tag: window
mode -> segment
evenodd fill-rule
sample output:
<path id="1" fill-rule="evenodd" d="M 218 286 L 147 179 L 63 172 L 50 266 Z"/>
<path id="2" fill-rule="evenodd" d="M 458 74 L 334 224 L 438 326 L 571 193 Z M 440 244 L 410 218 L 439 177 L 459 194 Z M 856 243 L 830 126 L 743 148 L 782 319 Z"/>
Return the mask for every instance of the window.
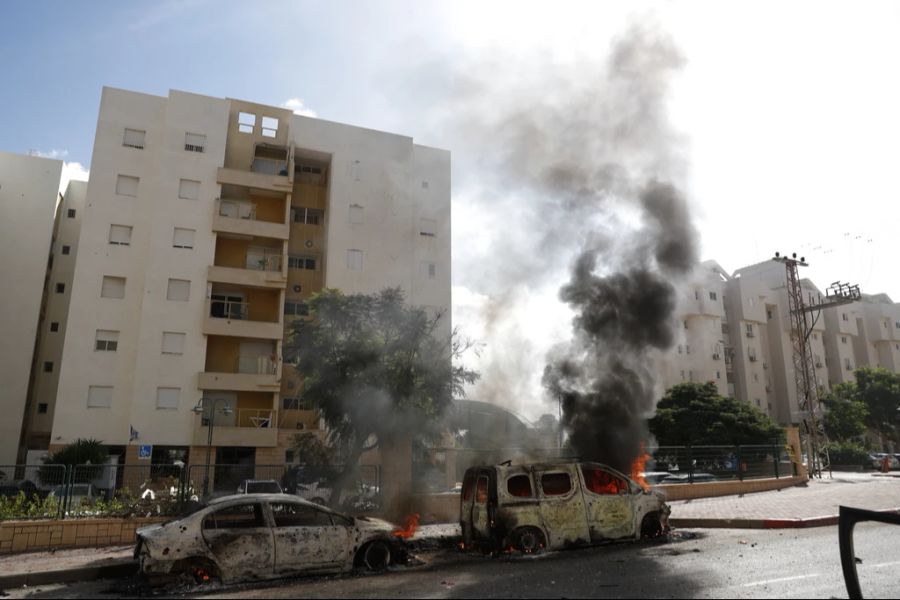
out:
<path id="1" fill-rule="evenodd" d="M 256 115 L 244 112 L 239 112 L 238 121 L 238 128 L 241 133 L 253 133 L 256 122 Z"/>
<path id="2" fill-rule="evenodd" d="M 69 255 L 70 253 L 70 246 L 68 245 L 63 245 L 61 249 L 61 253 L 64 255 Z"/>
<path id="3" fill-rule="evenodd" d="M 677 349 L 679 354 L 682 354 L 683 350 L 683 346 L 680 344 L 679 344 Z"/>
<path id="4" fill-rule="evenodd" d="M 109 236 L 109 244 L 114 245 L 121 245 L 128 246 L 130 243 L 132 232 L 132 226 L 116 225 L 110 225 Z"/>
<path id="5" fill-rule="evenodd" d="M 757 373 L 753 373 L 753 380 L 754 382 L 758 382 L 758 375 Z"/>
<path id="6" fill-rule="evenodd" d="M 842 336 L 841 338 L 841 342 L 844 344 L 848 343 L 847 342 L 847 340 L 846 336 Z"/>
<path id="7" fill-rule="evenodd" d="M 363 267 L 363 251 L 355 249 L 351 249 L 347 251 L 347 268 L 351 270 L 361 271 Z"/>
<path id="8" fill-rule="evenodd" d="M 695 299 L 699 300 L 699 290 L 696 290 L 694 291 L 695 295 Z"/>
<path id="9" fill-rule="evenodd" d="M 474 480 L 475 478 L 473 474 L 469 473 L 464 476 L 462 491 L 462 499 L 464 502 L 468 502 L 472 500 L 474 488 Z"/>
<path id="10" fill-rule="evenodd" d="M 898 322 L 895 322 L 895 327 L 896 329 L 900 329 L 900 321 L 896 321 Z"/>
<path id="11" fill-rule="evenodd" d="M 746 333 L 747 337 L 753 337 L 753 326 L 750 322 L 745 325 L 746 329 Z"/>
<path id="12" fill-rule="evenodd" d="M 845 321 L 849 321 L 848 316 L 846 313 L 842 313 L 842 320 Z"/>
<path id="13" fill-rule="evenodd" d="M 199 181 L 184 179 L 180 179 L 179 186 L 178 197 L 182 199 L 195 200 L 199 199 L 201 183 Z"/>
<path id="14" fill-rule="evenodd" d="M 262 134 L 264 137 L 268 137 L 272 138 L 276 137 L 279 123 L 277 118 L 263 116 L 261 124 Z"/>
<path id="15" fill-rule="evenodd" d="M 101 292 L 101 297 L 108 298 L 122 299 L 125 295 L 125 277 L 120 277 L 104 276 L 103 278 Z"/>
<path id="16" fill-rule="evenodd" d="M 681 370 L 680 373 L 682 381 L 686 380 L 685 379 L 685 371 L 683 370 Z"/>
<path id="17" fill-rule="evenodd" d="M 569 493 L 572 488 L 571 479 L 568 473 L 546 473 L 541 476 L 541 486 L 544 496 L 564 495 Z"/>
<path id="18" fill-rule="evenodd" d="M 364 221 L 364 212 L 363 206 L 354 204 L 349 206 L 349 220 L 350 224 L 362 224 Z"/>
<path id="19" fill-rule="evenodd" d="M 428 279 L 435 279 L 436 275 L 436 265 L 432 262 L 424 261 L 421 263 L 422 271 L 422 276 Z"/>
<path id="20" fill-rule="evenodd" d="M 686 344 L 685 347 L 685 352 L 686 354 L 690 354 L 690 346 Z"/>
<path id="21" fill-rule="evenodd" d="M 159 410 L 177 410 L 179 406 L 180 388 L 160 387 L 157 390 L 157 397 L 156 408 Z"/>
<path id="22" fill-rule="evenodd" d="M 119 331 L 104 330 L 96 330 L 95 351 L 101 351 L 116 352 L 119 334 Z"/>
<path id="23" fill-rule="evenodd" d="M 767 319 L 771 320 L 773 318 L 773 314 L 771 310 L 767 309 L 766 314 L 767 312 Z"/>
<path id="24" fill-rule="evenodd" d="M 486 504 L 488 497 L 488 478 L 485 476 L 480 476 L 477 481 L 475 497 L 475 502 L 481 504 Z"/>
<path id="25" fill-rule="evenodd" d="M 76 209 L 68 209 L 67 212 L 67 217 L 70 218 L 75 218 L 76 214 Z"/>
<path id="26" fill-rule="evenodd" d="M 310 225 L 319 225 L 323 212 L 322 210 L 298 206 L 291 207 L 291 218 L 293 222 Z"/>
<path id="27" fill-rule="evenodd" d="M 845 358 L 844 361 L 845 365 L 845 369 L 849 371 L 853 369 L 852 368 L 849 358 Z"/>
<path id="28" fill-rule="evenodd" d="M 523 475 L 515 475 L 507 479 L 507 490 L 510 496 L 527 498 L 533 496 L 533 494 L 530 477 L 527 475 L 521 474 Z"/>
<path id="29" fill-rule="evenodd" d="M 179 332 L 163 332 L 162 337 L 162 354 L 170 354 L 179 355 L 183 354 L 184 345 L 186 334 Z"/>
<path id="30" fill-rule="evenodd" d="M 818 335 L 817 333 L 813 333 L 813 339 L 818 340 Z"/>
<path id="31" fill-rule="evenodd" d="M 133 197 L 137 196 L 139 178 L 131 176 L 122 175 L 118 175 L 116 185 L 116 194 L 120 195 Z"/>
<path id="32" fill-rule="evenodd" d="M 265 528 L 266 524 L 263 516 L 261 504 L 249 503 L 224 508 L 209 515 L 203 520 L 202 527 L 205 530 L 230 529 Z"/>
<path id="33" fill-rule="evenodd" d="M 331 518 L 329 514 L 314 507 L 297 503 L 274 503 L 270 504 L 274 521 L 275 527 L 330 527 L 332 524 Z"/>
<path id="34" fill-rule="evenodd" d="M 692 382 L 693 382 L 693 371 L 691 370 L 689 370 L 688 375 L 688 380 Z"/>
<path id="35" fill-rule="evenodd" d="M 52 373 L 53 369 L 53 362 L 51 361 L 45 361 L 43 364 L 43 371 L 46 373 Z"/>
<path id="36" fill-rule="evenodd" d="M 684 319 L 683 324 L 684 329 L 688 329 L 689 327 L 688 321 Z"/>
<path id="37" fill-rule="evenodd" d="M 59 322 L 51 322 L 50 325 L 50 332 L 58 332 L 59 330 Z"/>
<path id="38" fill-rule="evenodd" d="M 709 294 L 709 299 L 715 301 L 717 300 L 717 293 L 712 291 L 710 291 Z"/>
<path id="39" fill-rule="evenodd" d="M 314 410 L 313 403 L 307 399 L 303 399 L 287 397 L 282 397 L 282 408 L 287 411 Z"/>
<path id="40" fill-rule="evenodd" d="M 88 408 L 109 408 L 111 405 L 113 386 L 89 386 L 87 405 Z"/>
<path id="41" fill-rule="evenodd" d="M 195 230 L 175 227 L 174 229 L 173 242 L 173 248 L 189 249 L 193 249 L 194 243 Z"/>
<path id="42" fill-rule="evenodd" d="M 185 151 L 196 152 L 200 153 L 204 152 L 206 137 L 205 135 L 186 132 L 185 137 L 185 143 L 184 147 Z"/>
<path id="43" fill-rule="evenodd" d="M 182 301 L 188 301 L 190 294 L 190 280 L 168 279 L 167 300 Z"/>
<path id="44" fill-rule="evenodd" d="M 38 406 L 37 413 L 40 414 L 47 414 L 48 410 L 48 403 L 39 403 Z"/>
<path id="45" fill-rule="evenodd" d="M 133 129 L 125 128 L 122 145 L 126 147 L 137 149 L 143 149 L 145 140 L 145 131 Z"/>
<path id="46" fill-rule="evenodd" d="M 597 494 L 606 495 L 624 493 L 628 493 L 629 487 L 626 481 L 612 474 L 601 469 L 582 466 L 581 468 L 585 483 L 586 488 L 591 492 Z"/>
<path id="47" fill-rule="evenodd" d="M 420 235 L 423 236 L 434 237 L 436 234 L 436 221 L 433 219 L 422 218 L 420 221 Z"/>
<path id="48" fill-rule="evenodd" d="M 285 464 L 289 464 L 294 462 L 295 454 L 294 450 L 290 449 L 286 449 L 285 452 Z"/>
<path id="49" fill-rule="evenodd" d="M 298 301 L 287 301 L 284 305 L 284 312 L 285 316 L 309 316 L 309 306 L 306 302 Z"/>
<path id="50" fill-rule="evenodd" d="M 289 255 L 288 260 L 288 267 L 295 269 L 316 270 L 316 258 L 311 256 L 299 255 Z"/>
<path id="51" fill-rule="evenodd" d="M 65 284 L 63 283 L 56 283 L 55 287 L 56 293 L 61 294 L 65 293 Z"/>
<path id="52" fill-rule="evenodd" d="M 720 371 L 716 371 L 716 377 L 717 379 L 721 379 Z"/>
<path id="53" fill-rule="evenodd" d="M 761 407 L 761 403 L 760 399 L 756 398 L 755 401 L 757 405 L 758 408 Z"/>

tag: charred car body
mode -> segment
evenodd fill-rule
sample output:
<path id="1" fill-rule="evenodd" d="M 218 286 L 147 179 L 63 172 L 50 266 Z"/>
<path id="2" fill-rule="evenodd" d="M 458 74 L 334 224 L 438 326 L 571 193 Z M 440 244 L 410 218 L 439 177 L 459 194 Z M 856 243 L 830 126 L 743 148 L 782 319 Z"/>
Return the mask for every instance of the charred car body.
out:
<path id="1" fill-rule="evenodd" d="M 375 519 L 350 517 L 296 497 L 280 494 L 243 494 L 216 499 L 190 516 L 161 525 L 154 525 L 137 530 L 136 556 L 141 574 L 151 581 L 164 581 L 173 575 L 190 574 L 199 580 L 216 577 L 227 583 L 240 580 L 277 578 L 299 574 L 341 572 L 357 567 L 380 570 L 405 557 L 404 542 L 391 534 L 397 528 L 388 522 Z"/>
<path id="2" fill-rule="evenodd" d="M 640 485 L 615 469 L 599 463 L 555 462 L 546 464 L 481 466 L 468 469 L 464 478 L 461 499 L 461 524 L 464 547 L 476 546 L 493 550 L 515 549 L 528 554 L 545 548 L 553 550 L 600 543 L 615 540 L 657 536 L 668 531 L 668 517 L 670 510 L 662 495 Z"/>

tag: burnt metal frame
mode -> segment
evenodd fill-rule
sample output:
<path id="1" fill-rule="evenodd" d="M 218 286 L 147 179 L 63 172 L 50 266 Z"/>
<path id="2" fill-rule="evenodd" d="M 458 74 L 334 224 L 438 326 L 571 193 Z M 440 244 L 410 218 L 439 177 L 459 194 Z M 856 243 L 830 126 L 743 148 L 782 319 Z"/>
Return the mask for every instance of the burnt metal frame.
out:
<path id="1" fill-rule="evenodd" d="M 844 579 L 849 598 L 855 600 L 863 598 L 856 569 L 856 560 L 853 543 L 853 531 L 856 524 L 860 522 L 871 521 L 889 524 L 900 525 L 900 513 L 880 512 L 844 506 L 839 506 L 839 519 L 838 526 L 840 555 Z"/>

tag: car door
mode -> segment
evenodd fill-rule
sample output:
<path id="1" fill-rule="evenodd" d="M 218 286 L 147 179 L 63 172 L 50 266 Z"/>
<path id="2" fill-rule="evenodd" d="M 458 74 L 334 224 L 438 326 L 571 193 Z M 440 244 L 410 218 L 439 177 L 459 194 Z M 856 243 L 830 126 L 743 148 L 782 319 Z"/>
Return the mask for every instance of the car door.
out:
<path id="1" fill-rule="evenodd" d="M 346 521 L 314 506 L 301 502 L 284 501 L 270 503 L 273 525 L 273 532 L 275 552 L 275 573 L 281 575 L 339 568 L 348 560 L 350 535 Z"/>
<path id="2" fill-rule="evenodd" d="M 272 531 L 265 517 L 262 504 L 257 502 L 248 501 L 229 505 L 217 509 L 205 516 L 202 523 L 202 535 L 207 546 L 225 579 L 248 578 L 262 578 L 271 576 L 274 565 L 274 553 Z"/>
<path id="3" fill-rule="evenodd" d="M 541 516 L 548 539 L 548 544 L 551 549 L 559 549 L 571 545 L 587 544 L 590 540 L 585 509 L 585 505 L 578 480 L 574 477 L 574 469 L 566 467 L 553 467 L 546 469 L 535 469 L 535 479 L 541 492 L 540 508 Z"/>
<path id="4" fill-rule="evenodd" d="M 580 469 L 584 487 L 584 497 L 591 540 L 596 541 L 629 537 L 635 535 L 635 492 L 625 479 L 612 472 L 597 465 L 584 464 Z"/>
<path id="5" fill-rule="evenodd" d="M 477 539 L 489 539 L 490 535 L 489 500 L 489 478 L 487 472 L 480 472 L 477 477 L 475 485 L 474 500 L 472 506 L 472 516 L 471 520 L 474 537 Z"/>

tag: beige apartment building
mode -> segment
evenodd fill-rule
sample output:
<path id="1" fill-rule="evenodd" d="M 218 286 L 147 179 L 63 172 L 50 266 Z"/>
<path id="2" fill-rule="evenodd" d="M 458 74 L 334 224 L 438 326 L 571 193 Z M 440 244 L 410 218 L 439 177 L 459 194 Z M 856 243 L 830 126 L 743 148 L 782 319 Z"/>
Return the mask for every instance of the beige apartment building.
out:
<path id="1" fill-rule="evenodd" d="M 721 393 L 749 403 L 783 424 L 799 423 L 805 417 L 799 406 L 793 360 L 790 317 L 784 264 L 767 261 L 739 269 L 730 276 L 711 260 L 702 265 L 688 289 L 696 302 L 683 301 L 679 307 L 679 319 L 685 328 L 679 344 L 669 356 L 664 371 L 663 384 L 666 388 L 682 381 L 714 381 Z M 884 367 L 900 373 L 900 306 L 884 295 L 866 295 L 858 302 L 810 313 L 810 340 L 817 386 L 825 388 L 854 379 L 854 369 L 861 366 Z M 698 346 L 714 344 L 715 339 L 698 338 L 698 332 L 711 332 L 717 319 L 721 326 L 722 361 L 718 352 L 697 351 Z M 801 287 L 808 304 L 818 303 L 826 295 L 807 279 L 801 279 Z M 718 376 L 721 364 L 725 362 L 726 384 L 724 388 Z M 724 298 L 721 308 L 714 300 Z"/>
<path id="2" fill-rule="evenodd" d="M 0 380 L 2 387 L 0 398 L 0 466 L 17 464 L 18 447 L 28 395 L 36 339 L 48 269 L 48 262 L 63 161 L 0 152 L 0 281 L 5 282 L 5 305 L 0 321 Z M 52 363 L 39 366 L 55 370 L 59 365 Z"/>
<path id="3" fill-rule="evenodd" d="M 216 407 L 212 460 L 219 463 L 284 464 L 292 436 L 301 430 L 320 430 L 314 409 L 299 402 L 300 378 L 281 360 L 287 330 L 293 320 L 308 315 L 307 299 L 324 287 L 365 294 L 398 285 L 412 304 L 446 312 L 443 333 L 450 335 L 450 153 L 415 144 L 411 138 L 292 114 L 283 108 L 175 91 L 163 97 L 104 87 L 83 210 L 79 208 L 80 230 L 68 309 L 57 380 L 36 388 L 29 448 L 46 441 L 52 450 L 80 438 L 99 438 L 128 463 L 139 462 L 137 447 L 151 445 L 153 463 L 185 456 L 190 463 L 205 462 L 209 414 Z"/>

